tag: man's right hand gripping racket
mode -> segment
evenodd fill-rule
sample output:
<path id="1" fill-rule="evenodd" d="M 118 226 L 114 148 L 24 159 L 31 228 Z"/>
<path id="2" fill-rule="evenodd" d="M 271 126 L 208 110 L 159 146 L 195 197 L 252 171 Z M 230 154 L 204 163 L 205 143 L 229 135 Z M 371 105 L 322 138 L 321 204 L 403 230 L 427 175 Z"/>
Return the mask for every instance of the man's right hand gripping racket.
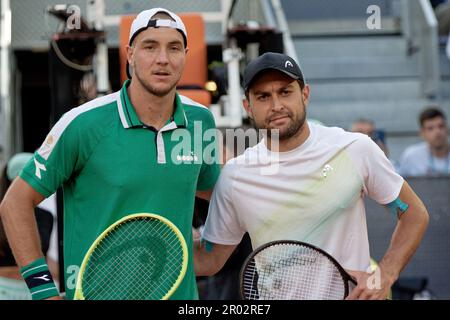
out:
<path id="1" fill-rule="evenodd" d="M 253 251 L 243 265 L 240 275 L 240 286 L 242 298 L 248 300 L 343 300 L 356 285 L 355 281 L 340 265 L 334 258 L 324 251 L 312 245 L 298 241 L 286 240 L 280 240 L 265 244 Z"/>

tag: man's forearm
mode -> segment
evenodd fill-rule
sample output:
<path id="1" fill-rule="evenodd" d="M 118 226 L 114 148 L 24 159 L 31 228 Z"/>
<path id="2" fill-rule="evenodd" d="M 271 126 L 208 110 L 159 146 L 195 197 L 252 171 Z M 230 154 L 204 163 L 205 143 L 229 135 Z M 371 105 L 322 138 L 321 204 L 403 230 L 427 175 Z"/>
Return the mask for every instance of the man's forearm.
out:
<path id="1" fill-rule="evenodd" d="M 8 238 L 8 241 L 18 265 L 22 267 L 34 261 L 43 256 L 41 249 L 40 240 L 39 236 L 33 208 L 26 208 L 22 205 L 5 203 L 2 207 L 1 215 L 5 231 Z"/>
<path id="2" fill-rule="evenodd" d="M 8 241 L 20 270 L 21 274 L 25 281 L 30 291 L 33 300 L 39 300 L 58 297 L 59 293 L 55 285 L 41 249 L 40 239 L 34 210 L 37 205 L 42 201 L 44 197 L 33 189 L 30 185 L 20 178 L 16 178 L 8 190 L 7 194 L 0 205 L 0 214 Z"/>
<path id="3" fill-rule="evenodd" d="M 384 276 L 387 276 L 392 284 L 398 278 L 400 273 L 409 261 L 417 249 L 424 235 L 429 219 L 427 211 L 423 205 L 424 204 L 416 204 L 409 207 L 398 222 L 397 226 L 393 234 L 389 248 L 379 264 Z"/>
<path id="4" fill-rule="evenodd" d="M 211 274 L 212 265 L 212 260 L 208 255 L 204 247 L 201 243 L 200 239 L 194 241 L 194 270 L 196 275 L 199 276 L 206 276 Z"/>
<path id="5" fill-rule="evenodd" d="M 40 239 L 34 212 L 34 205 L 32 202 L 28 203 L 22 198 L 20 193 L 15 192 L 13 193 L 9 192 L 0 206 L 0 214 L 8 241 L 18 265 L 22 267 L 42 257 L 43 255 L 41 248 Z"/>
<path id="6" fill-rule="evenodd" d="M 201 240 L 195 240 L 194 243 L 194 269 L 197 276 L 210 276 L 216 274 L 223 266 L 236 247 L 236 245 L 225 245 L 211 244 L 212 247 L 207 249 L 204 243 L 201 243 Z"/>

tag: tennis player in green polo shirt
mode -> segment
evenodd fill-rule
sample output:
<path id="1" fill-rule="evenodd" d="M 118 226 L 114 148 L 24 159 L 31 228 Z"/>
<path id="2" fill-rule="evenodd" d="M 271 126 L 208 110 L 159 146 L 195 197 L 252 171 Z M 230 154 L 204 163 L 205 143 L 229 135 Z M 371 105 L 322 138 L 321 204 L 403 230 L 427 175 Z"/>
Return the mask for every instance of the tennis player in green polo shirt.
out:
<path id="1" fill-rule="evenodd" d="M 190 253 L 187 274 L 171 299 L 197 299 L 198 295 L 192 260 L 192 224 L 195 193 L 202 190 L 202 196 L 208 198 L 219 174 L 219 165 L 214 152 L 202 154 L 212 142 L 203 138 L 204 131 L 216 128 L 212 115 L 206 107 L 176 93 L 176 85 L 182 74 L 187 50 L 187 34 L 184 24 L 178 16 L 162 8 L 142 11 L 133 22 L 127 52 L 130 80 L 126 81 L 120 91 L 94 100 L 67 112 L 52 129 L 42 145 L 15 181 L 1 206 L 0 211 L 11 247 L 26 279 L 36 271 L 41 282 L 32 281 L 28 283 L 34 300 L 58 297 L 58 293 L 46 266 L 40 247 L 32 209 L 40 202 L 62 186 L 64 190 L 64 249 L 66 298 L 73 298 L 76 275 L 72 273 L 81 263 L 88 249 L 99 234 L 114 222 L 129 214 L 144 212 L 156 213 L 169 219 L 180 229 L 186 239 Z M 180 137 L 191 136 L 180 148 Z"/>

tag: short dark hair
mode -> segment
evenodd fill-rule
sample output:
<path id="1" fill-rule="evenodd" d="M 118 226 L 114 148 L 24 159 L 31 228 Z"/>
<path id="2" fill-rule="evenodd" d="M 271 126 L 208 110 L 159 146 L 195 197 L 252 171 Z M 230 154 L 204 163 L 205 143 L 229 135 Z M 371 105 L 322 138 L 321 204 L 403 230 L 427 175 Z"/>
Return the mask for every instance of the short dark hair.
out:
<path id="1" fill-rule="evenodd" d="M 428 107 L 421 112 L 419 117 L 419 121 L 420 127 L 423 127 L 425 122 L 425 121 L 438 117 L 440 117 L 446 120 L 446 117 L 444 113 L 438 107 L 432 106 L 430 107 Z"/>

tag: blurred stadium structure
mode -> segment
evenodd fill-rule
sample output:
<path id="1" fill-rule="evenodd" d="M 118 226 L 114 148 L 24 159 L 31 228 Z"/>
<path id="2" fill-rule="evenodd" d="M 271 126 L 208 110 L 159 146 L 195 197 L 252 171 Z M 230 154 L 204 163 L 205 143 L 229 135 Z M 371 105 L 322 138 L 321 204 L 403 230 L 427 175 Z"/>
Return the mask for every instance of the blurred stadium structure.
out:
<path id="1" fill-rule="evenodd" d="M 419 140 L 417 116 L 422 108 L 430 104 L 438 104 L 450 116 L 450 62 L 445 55 L 445 40 L 437 36 L 437 22 L 428 0 L 249 0 L 244 1 L 222 0 L 72 0 L 66 4 L 80 7 L 81 15 L 97 30 L 106 31 L 106 43 L 99 41 L 93 66 L 100 91 L 120 89 L 119 36 L 120 16 L 135 14 L 144 9 L 161 6 L 179 13 L 188 12 L 200 13 L 204 20 L 210 79 L 216 81 L 218 90 L 210 89 L 213 98 L 210 106 L 220 127 L 239 127 L 245 119 L 241 105 L 242 92 L 239 83 L 242 67 L 265 48 L 283 49 L 298 60 L 312 89 L 309 117 L 316 119 L 329 126 L 335 125 L 347 128 L 358 118 L 372 119 L 386 134 L 387 143 L 392 160 L 397 160 L 405 147 Z M 0 165 L 15 152 L 35 150 L 44 139 L 50 127 L 52 115 L 49 64 L 50 39 L 57 30 L 59 22 L 47 11 L 64 0 L 1 0 L 0 42 L 1 46 Z M 432 217 L 427 237 L 419 252 L 404 274 L 413 276 L 425 276 L 438 297 L 450 299 L 450 284 L 446 273 L 450 268 L 450 254 L 447 248 L 450 208 L 448 197 L 449 177 L 438 180 L 418 179 L 413 181 L 413 186 L 424 192 L 424 201 L 429 208 Z M 386 248 L 391 230 L 384 229 L 385 221 L 377 222 L 381 214 L 368 211 L 369 234 L 375 242 L 374 257 L 379 259 L 382 248 Z M 370 16 L 366 8 L 376 4 L 381 10 L 381 29 L 368 29 L 367 21 Z M 259 37 L 266 39 L 258 44 L 248 42 Z"/>
<path id="2" fill-rule="evenodd" d="M 385 129 L 388 147 L 393 160 L 397 160 L 405 146 L 418 141 L 417 133 L 418 127 L 416 118 L 419 110 L 431 102 L 439 104 L 449 115 L 450 111 L 450 62 L 445 56 L 444 39 L 439 39 L 436 30 L 436 20 L 427 0 L 345 0 L 337 2 L 326 1 L 288 0 L 275 1 L 263 0 L 237 1 L 229 22 L 226 17 L 233 0 L 202 1 L 156 0 L 151 2 L 151 6 L 162 6 L 177 12 L 198 12 L 202 14 L 206 24 L 205 33 L 208 50 L 208 62 L 239 58 L 239 51 L 221 51 L 232 46 L 226 35 L 227 27 L 251 21 L 283 31 L 284 25 L 276 8 L 280 3 L 282 15 L 287 19 L 286 30 L 290 31 L 292 46 L 308 80 L 312 85 L 312 99 L 308 115 L 328 125 L 336 125 L 346 128 L 357 118 L 368 118 L 374 120 L 378 128 Z M 10 66 L 12 78 L 8 93 L 2 93 L 2 99 L 9 98 L 12 105 L 11 112 L 2 101 L 0 144 L 3 150 L 2 155 L 29 148 L 44 138 L 47 128 L 38 134 L 28 129 L 33 125 L 22 119 L 35 114 L 29 109 L 42 109 L 41 115 L 48 111 L 49 97 L 46 75 L 47 56 L 46 52 L 49 48 L 49 38 L 56 30 L 58 21 L 46 13 L 46 8 L 62 2 L 57 0 L 1 0 L 10 3 L 12 15 L 12 30 L 9 63 L 1 68 L 3 75 Z M 120 85 L 118 81 L 117 49 L 119 42 L 119 24 L 120 15 L 134 14 L 148 7 L 148 1 L 138 0 L 74 0 L 67 4 L 79 6 L 84 17 L 92 16 L 91 2 L 103 3 L 109 56 L 109 79 L 114 90 Z M 370 15 L 366 11 L 370 5 L 377 5 L 381 10 L 381 30 L 370 30 L 365 23 Z M 249 45 L 242 53 L 239 63 L 241 67 L 258 52 L 257 45 Z M 37 98 L 31 103 L 26 97 L 33 95 Z M 237 119 L 222 124 L 240 124 Z M 28 86 L 34 86 L 36 92 L 28 91 Z M 2 46 L 2 52 L 8 52 L 8 46 Z M 7 83 L 2 79 L 2 87 L 6 90 Z M 232 110 L 236 118 L 239 107 Z M 230 90 L 237 91 L 236 84 Z M 3 26 L 2 34 L 8 33 Z M 285 45 L 289 50 L 289 45 L 285 40 Z M 35 105 L 37 99 L 42 103 Z M 220 102 L 228 101 L 225 97 Z"/>
<path id="3" fill-rule="evenodd" d="M 450 253 L 448 248 L 450 224 L 450 201 L 448 196 L 450 188 L 450 177 L 440 177 L 426 178 L 407 178 L 408 182 L 425 204 L 430 214 L 430 222 L 426 233 L 418 249 L 410 262 L 402 273 L 396 290 L 394 289 L 394 298 L 401 294 L 407 295 L 407 289 L 411 284 L 411 298 L 413 293 L 425 289 L 430 292 L 435 299 L 450 300 L 450 278 L 448 273 L 450 269 Z M 367 222 L 371 254 L 374 259 L 379 262 L 389 244 L 392 233 L 395 227 L 395 220 L 381 207 L 375 202 L 368 198 L 366 205 Z"/>

